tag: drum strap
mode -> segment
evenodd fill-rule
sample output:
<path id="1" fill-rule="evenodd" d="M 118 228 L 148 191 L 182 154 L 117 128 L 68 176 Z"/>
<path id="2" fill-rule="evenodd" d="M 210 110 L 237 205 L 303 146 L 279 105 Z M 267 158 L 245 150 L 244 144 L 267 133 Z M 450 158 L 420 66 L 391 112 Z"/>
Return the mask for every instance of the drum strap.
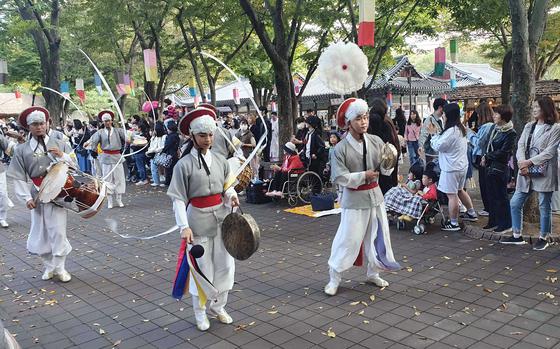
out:
<path id="1" fill-rule="evenodd" d="M 379 186 L 377 182 L 372 182 L 372 183 L 360 185 L 360 186 L 354 189 L 350 189 L 350 190 L 355 191 L 363 191 L 373 189 Z"/>

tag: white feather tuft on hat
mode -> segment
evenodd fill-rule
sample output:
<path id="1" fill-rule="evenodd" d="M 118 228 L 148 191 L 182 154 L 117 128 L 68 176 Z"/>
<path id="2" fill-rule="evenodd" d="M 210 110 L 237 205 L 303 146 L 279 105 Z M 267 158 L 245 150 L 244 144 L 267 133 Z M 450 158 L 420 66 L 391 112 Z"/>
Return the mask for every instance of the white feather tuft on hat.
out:
<path id="1" fill-rule="evenodd" d="M 108 113 L 106 113 L 102 115 L 101 118 L 103 122 L 107 121 L 111 121 L 112 119 L 112 115 Z"/>
<path id="2" fill-rule="evenodd" d="M 361 99 L 357 99 L 349 105 L 345 113 L 345 117 L 346 123 L 347 123 L 356 118 L 357 116 L 362 115 L 367 113 L 369 108 L 367 103 L 365 100 Z"/>
<path id="3" fill-rule="evenodd" d="M 46 122 L 46 117 L 45 113 L 39 110 L 36 110 L 32 112 L 26 117 L 26 121 L 28 125 L 30 125 L 34 123 L 42 123 Z"/>
<path id="4" fill-rule="evenodd" d="M 356 44 L 352 43 L 337 42 L 330 45 L 321 55 L 318 62 L 318 77 L 334 92 L 338 94 L 348 94 L 361 89 L 368 76 L 368 61 L 366 56 L 360 48 Z"/>
<path id="5" fill-rule="evenodd" d="M 191 134 L 209 133 L 213 133 L 217 128 L 216 122 L 214 118 L 209 115 L 205 115 L 198 117 L 191 121 L 190 126 L 190 130 Z"/>

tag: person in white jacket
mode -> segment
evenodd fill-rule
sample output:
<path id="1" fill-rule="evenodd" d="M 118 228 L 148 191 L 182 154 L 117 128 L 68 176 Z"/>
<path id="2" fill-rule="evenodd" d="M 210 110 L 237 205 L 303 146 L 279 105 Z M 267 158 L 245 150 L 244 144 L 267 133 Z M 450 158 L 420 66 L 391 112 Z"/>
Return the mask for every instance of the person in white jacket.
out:
<path id="1" fill-rule="evenodd" d="M 455 103 L 449 103 L 444 108 L 444 113 L 445 125 L 443 130 L 440 134 L 436 134 L 438 129 L 433 125 L 428 125 L 427 131 L 433 135 L 430 142 L 433 149 L 439 153 L 438 159 L 441 172 L 438 189 L 447 195 L 449 200 L 449 215 L 450 219 L 442 224 L 442 230 L 449 231 L 457 231 L 462 230 L 458 223 L 459 213 L 459 202 L 461 202 L 466 206 L 467 210 L 466 214 L 462 217 L 465 220 L 474 221 L 479 220 L 473 206 L 472 201 L 468 193 L 464 190 L 468 165 L 467 152 L 467 145 L 466 130 L 460 119 L 460 107 Z"/>
<path id="2" fill-rule="evenodd" d="M 159 186 L 164 187 L 165 185 L 160 177 L 159 170 L 159 166 L 155 162 L 155 157 L 164 149 L 165 141 L 167 136 L 165 127 L 162 122 L 156 122 L 154 129 L 154 134 L 150 141 L 150 145 L 146 153 L 147 156 L 153 156 L 150 162 L 150 166 L 152 177 L 152 182 L 151 186 L 155 187 Z"/>

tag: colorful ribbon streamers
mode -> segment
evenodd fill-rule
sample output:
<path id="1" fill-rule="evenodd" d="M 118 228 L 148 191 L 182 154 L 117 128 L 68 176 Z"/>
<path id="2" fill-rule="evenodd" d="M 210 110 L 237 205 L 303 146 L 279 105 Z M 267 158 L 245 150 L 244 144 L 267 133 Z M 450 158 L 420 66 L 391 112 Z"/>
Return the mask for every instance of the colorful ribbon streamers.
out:
<path id="1" fill-rule="evenodd" d="M 145 72 L 146 81 L 150 82 L 154 82 L 158 80 L 157 62 L 157 58 L 155 49 L 143 49 L 144 58 L 144 62 Z"/>
<path id="2" fill-rule="evenodd" d="M 369 46 L 374 47 L 375 41 L 375 0 L 359 0 L 359 14 L 358 37 L 358 46 L 362 47 L 365 46 Z"/>

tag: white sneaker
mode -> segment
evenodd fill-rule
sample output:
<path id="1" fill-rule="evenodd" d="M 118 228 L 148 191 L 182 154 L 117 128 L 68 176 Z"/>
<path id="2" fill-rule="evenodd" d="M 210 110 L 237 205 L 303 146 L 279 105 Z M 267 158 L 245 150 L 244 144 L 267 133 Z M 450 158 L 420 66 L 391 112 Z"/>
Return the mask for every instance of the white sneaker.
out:
<path id="1" fill-rule="evenodd" d="M 6 220 L 0 220 L 0 225 L 2 228 L 6 228 L 10 226 L 9 225 Z"/>
<path id="2" fill-rule="evenodd" d="M 52 270 L 50 270 L 46 269 L 43 274 L 41 278 L 43 280 L 49 280 L 53 278 L 54 274 Z"/>
<path id="3" fill-rule="evenodd" d="M 162 187 L 166 187 L 167 186 L 163 183 L 158 186 Z"/>
<path id="4" fill-rule="evenodd" d="M 488 212 L 484 210 L 479 210 L 478 213 L 479 216 L 489 216 L 489 212 Z"/>
<path id="5" fill-rule="evenodd" d="M 379 287 L 388 287 L 389 285 L 389 284 L 386 280 L 382 279 L 379 275 L 375 275 L 377 276 L 368 277 L 367 281 L 374 284 Z"/>
<path id="6" fill-rule="evenodd" d="M 233 321 L 232 317 L 223 309 L 219 312 L 212 310 L 211 311 L 221 323 L 226 324 L 231 324 Z"/>
<path id="7" fill-rule="evenodd" d="M 156 183 L 154 183 L 149 184 L 153 187 L 157 187 L 160 185 Z"/>
<path id="8" fill-rule="evenodd" d="M 62 272 L 57 272 L 57 276 L 60 281 L 65 283 L 70 281 L 71 280 L 71 276 L 70 273 L 65 270 L 60 271 Z"/>
<path id="9" fill-rule="evenodd" d="M 336 295 L 338 289 L 338 285 L 335 283 L 331 281 L 326 285 L 324 289 L 324 293 L 330 296 L 332 296 Z"/>
<path id="10" fill-rule="evenodd" d="M 107 200 L 107 205 L 108 209 L 112 209 L 114 207 L 113 204 L 113 199 L 110 195 Z"/>
<path id="11" fill-rule="evenodd" d="M 147 183 L 147 181 L 138 181 L 135 185 L 137 186 L 146 185 Z"/>
<path id="12" fill-rule="evenodd" d="M 118 207 L 122 208 L 123 206 L 124 208 L 124 205 L 122 201 L 123 200 L 118 200 L 117 203 Z"/>
<path id="13" fill-rule="evenodd" d="M 198 330 L 203 331 L 205 331 L 209 329 L 210 325 L 210 323 L 207 316 L 206 317 L 205 313 L 201 319 L 197 318 L 196 319 L 196 323 Z"/>

